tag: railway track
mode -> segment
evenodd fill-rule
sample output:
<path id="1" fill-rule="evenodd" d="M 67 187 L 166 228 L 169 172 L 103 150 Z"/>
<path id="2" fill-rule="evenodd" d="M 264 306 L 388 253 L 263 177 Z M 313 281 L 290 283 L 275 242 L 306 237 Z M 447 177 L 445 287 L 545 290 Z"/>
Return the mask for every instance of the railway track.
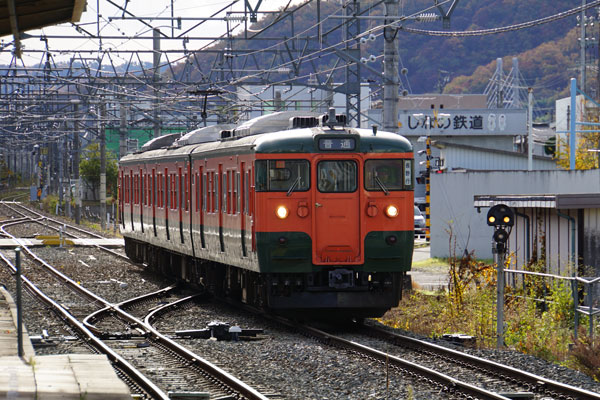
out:
<path id="1" fill-rule="evenodd" d="M 98 351 L 106 354 L 120 372 L 128 377 L 127 381 L 133 382 L 132 387 L 142 388 L 146 396 L 152 398 L 168 398 L 166 391 L 173 388 L 177 391 L 184 387 L 187 392 L 191 386 L 197 391 L 207 392 L 213 398 L 258 399 L 268 399 L 258 391 L 161 334 L 148 324 L 120 308 L 120 304 L 106 300 L 72 278 L 67 276 L 51 265 L 33 250 L 23 247 L 23 272 L 32 278 L 23 277 L 27 290 L 51 308 L 84 342 Z M 143 341 L 122 340 L 117 343 L 113 340 L 102 340 L 80 321 L 85 317 L 102 309 L 110 309 L 112 315 L 130 326 L 130 330 L 138 331 Z M 39 219 L 36 215 L 28 219 L 21 217 L 3 225 L 0 229 L 6 237 L 15 237 L 6 230 L 20 224 L 26 224 L 31 227 L 31 221 Z M 0 254 L 1 260 L 14 272 L 15 266 L 8 255 Z M 56 279 L 47 279 L 49 273 Z M 52 300 L 51 297 L 58 296 L 58 301 Z M 146 377 L 142 370 L 153 379 Z"/>
<path id="2" fill-rule="evenodd" d="M 449 363 L 464 367 L 503 382 L 512 382 L 517 385 L 520 393 L 531 393 L 531 398 L 560 399 L 600 400 L 600 394 L 566 384 L 483 358 L 474 356 L 467 353 L 413 338 L 393 332 L 378 326 L 368 325 L 359 325 L 359 333 L 382 340 L 396 347 L 415 351 L 421 354 L 429 361 L 442 364 Z"/>
<path id="3" fill-rule="evenodd" d="M 342 359 L 358 358 L 368 360 L 364 368 L 385 371 L 386 378 L 394 382 L 393 376 L 405 376 L 426 387 L 426 391 L 437 394 L 439 398 L 447 399 L 462 398 L 499 399 L 515 398 L 546 399 L 600 399 L 600 395 L 547 379 L 542 377 L 429 343 L 401 336 L 393 332 L 368 325 L 355 326 L 349 331 L 339 332 L 328 329 L 324 330 L 273 317 L 277 324 L 281 323 L 328 347 L 343 349 Z M 183 385 L 182 381 L 193 381 L 197 375 L 203 375 L 202 368 L 195 364 L 199 358 L 188 340 L 176 340 L 185 351 L 163 349 L 162 337 L 171 340 L 168 334 L 175 331 L 169 316 L 179 310 L 196 304 L 193 297 L 181 299 L 173 286 L 142 295 L 125 299 L 110 299 L 114 302 L 102 307 L 98 306 L 84 321 L 82 325 L 97 337 L 101 337 L 114 348 L 132 358 L 143 349 L 145 356 L 159 358 L 159 364 L 168 365 L 175 359 L 181 360 L 193 375 L 183 378 L 175 373 L 165 372 L 161 374 L 158 369 L 145 368 L 145 374 L 158 378 L 160 374 L 171 388 Z M 279 398 L 286 396 L 255 385 L 268 398 Z M 16 213 L 11 223 L 20 222 L 21 215 Z M 204 387 L 198 384 L 198 388 L 209 391 L 208 386 Z M 130 338 L 125 337 L 122 332 L 130 332 Z M 116 310 L 126 312 L 128 318 Z M 395 382 L 406 380 L 396 377 Z M 40 218 L 32 213 L 31 218 Z M 86 314 L 83 310 L 76 315 Z"/>

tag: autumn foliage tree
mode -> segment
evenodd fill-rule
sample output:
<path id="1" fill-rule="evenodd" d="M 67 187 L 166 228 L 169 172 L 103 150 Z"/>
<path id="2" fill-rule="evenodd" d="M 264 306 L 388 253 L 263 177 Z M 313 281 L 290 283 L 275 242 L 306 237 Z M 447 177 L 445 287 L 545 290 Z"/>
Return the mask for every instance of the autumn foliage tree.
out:
<path id="1" fill-rule="evenodd" d="M 80 174 L 94 194 L 94 198 L 97 198 L 96 194 L 99 192 L 100 180 L 100 170 L 101 164 L 99 143 L 93 143 L 88 146 L 85 149 L 82 153 L 80 161 Z M 113 153 L 107 151 L 106 164 L 106 175 L 107 195 L 116 195 L 118 173 L 117 160 Z"/>

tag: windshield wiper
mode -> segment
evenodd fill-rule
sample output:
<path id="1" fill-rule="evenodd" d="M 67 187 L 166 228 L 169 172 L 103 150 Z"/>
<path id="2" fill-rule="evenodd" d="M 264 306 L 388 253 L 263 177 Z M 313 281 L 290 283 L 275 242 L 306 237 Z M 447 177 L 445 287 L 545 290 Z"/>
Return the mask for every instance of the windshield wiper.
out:
<path id="1" fill-rule="evenodd" d="M 301 178 L 300 174 L 293 183 L 289 190 L 288 191 L 286 195 L 287 196 L 289 197 L 293 192 L 296 187 L 300 183 L 301 179 Z"/>
<path id="2" fill-rule="evenodd" d="M 375 180 L 377 184 L 378 184 L 382 191 L 384 191 L 385 195 L 389 195 L 389 191 L 381 181 L 378 177 L 379 176 L 375 176 Z"/>

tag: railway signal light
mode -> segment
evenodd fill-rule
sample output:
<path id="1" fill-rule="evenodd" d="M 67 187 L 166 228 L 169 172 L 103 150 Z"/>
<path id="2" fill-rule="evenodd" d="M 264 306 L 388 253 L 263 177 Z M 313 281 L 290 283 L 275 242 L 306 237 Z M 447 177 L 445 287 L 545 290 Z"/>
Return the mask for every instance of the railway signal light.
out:
<path id="1" fill-rule="evenodd" d="M 506 243 L 509 237 L 511 229 L 514 224 L 514 213 L 511 208 L 503 204 L 499 204 L 490 208 L 487 214 L 487 224 L 495 228 L 493 236 L 494 245 L 493 250 L 498 253 L 503 254 L 506 252 Z"/>
<path id="2" fill-rule="evenodd" d="M 494 206 L 488 211 L 487 218 L 487 224 L 490 226 L 497 226 L 495 227 L 503 226 L 507 227 L 508 226 L 512 227 L 514 224 L 514 214 L 512 210 L 507 206 L 503 204 L 499 204 Z"/>

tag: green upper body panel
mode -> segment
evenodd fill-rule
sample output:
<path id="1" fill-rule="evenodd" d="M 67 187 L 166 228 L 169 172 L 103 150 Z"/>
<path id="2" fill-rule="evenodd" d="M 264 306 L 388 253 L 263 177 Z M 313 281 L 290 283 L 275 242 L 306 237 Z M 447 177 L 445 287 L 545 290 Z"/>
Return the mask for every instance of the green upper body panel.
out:
<path id="1" fill-rule="evenodd" d="M 374 135 L 372 130 L 352 128 L 336 128 L 332 130 L 325 127 L 295 129 L 228 139 L 179 147 L 173 147 L 126 155 L 120 161 L 121 165 L 152 161 L 159 159 L 165 160 L 186 157 L 191 153 L 192 157 L 221 156 L 249 153 L 266 154 L 289 153 L 329 153 L 333 152 L 374 153 L 411 153 L 413 149 L 409 141 L 401 135 L 388 132 L 378 132 Z M 350 150 L 319 150 L 318 145 L 318 138 L 354 138 L 354 148 Z"/>

